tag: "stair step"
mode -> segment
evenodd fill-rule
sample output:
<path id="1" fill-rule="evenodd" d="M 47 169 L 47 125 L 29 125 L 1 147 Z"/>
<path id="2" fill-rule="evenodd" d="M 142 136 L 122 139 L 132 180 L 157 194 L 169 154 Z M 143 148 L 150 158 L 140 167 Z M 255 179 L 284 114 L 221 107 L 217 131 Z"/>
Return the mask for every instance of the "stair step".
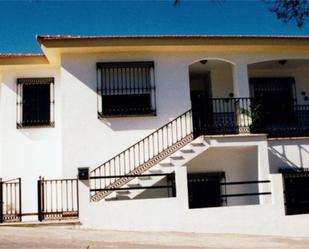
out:
<path id="1" fill-rule="evenodd" d="M 192 153 L 196 152 L 192 149 L 188 148 L 189 149 L 182 149 L 180 150 L 181 152 L 186 154 L 187 153 Z"/>
<path id="2" fill-rule="evenodd" d="M 125 195 L 116 195 L 116 199 L 119 200 L 126 200 L 131 199 L 129 196 Z"/>
<path id="3" fill-rule="evenodd" d="M 118 199 L 115 197 L 107 197 L 106 196 L 105 201 L 115 201 Z"/>
<path id="4" fill-rule="evenodd" d="M 190 144 L 195 147 L 202 147 L 206 145 L 202 142 L 191 142 Z"/>
<path id="5" fill-rule="evenodd" d="M 159 163 L 160 166 L 165 167 L 170 167 L 174 166 L 174 164 L 170 162 L 163 162 Z"/>
<path id="6" fill-rule="evenodd" d="M 149 170 L 150 174 L 159 174 L 163 173 L 163 171 L 159 169 L 151 169 Z"/>
<path id="7" fill-rule="evenodd" d="M 130 191 L 128 190 L 117 190 L 116 193 L 119 194 L 130 194 Z"/>
<path id="8" fill-rule="evenodd" d="M 185 158 L 181 155 L 174 155 L 169 157 L 172 159 L 175 160 L 181 160 Z"/>
<path id="9" fill-rule="evenodd" d="M 151 178 L 151 176 L 139 176 L 138 179 L 141 180 L 150 180 Z"/>
<path id="10" fill-rule="evenodd" d="M 127 183 L 127 186 L 130 187 L 139 187 L 142 185 L 138 183 Z"/>
<path id="11" fill-rule="evenodd" d="M 115 197 L 109 197 L 105 198 L 105 201 L 112 201 L 123 200 L 127 200 L 132 199 L 128 196 L 118 195 Z"/>

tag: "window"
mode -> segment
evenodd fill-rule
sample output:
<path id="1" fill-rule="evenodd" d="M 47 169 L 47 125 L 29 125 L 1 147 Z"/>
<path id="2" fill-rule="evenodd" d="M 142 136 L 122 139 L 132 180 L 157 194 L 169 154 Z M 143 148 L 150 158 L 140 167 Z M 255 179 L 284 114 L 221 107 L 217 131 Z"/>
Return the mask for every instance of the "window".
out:
<path id="1" fill-rule="evenodd" d="M 25 127 L 40 126 L 54 126 L 54 78 L 21 78 L 17 80 L 17 128 Z"/>
<path id="2" fill-rule="evenodd" d="M 150 115 L 155 115 L 155 94 L 154 71 L 154 62 L 114 62 L 112 63 L 97 63 L 98 93 L 98 108 L 99 116 L 103 117 L 108 116 Z"/>
<path id="3" fill-rule="evenodd" d="M 189 173 L 187 177 L 188 179 L 188 184 L 189 206 L 190 209 L 196 208 L 213 207 L 217 207 L 222 206 L 223 202 L 222 196 L 221 182 L 225 182 L 225 172 L 209 172 L 205 173 Z"/>

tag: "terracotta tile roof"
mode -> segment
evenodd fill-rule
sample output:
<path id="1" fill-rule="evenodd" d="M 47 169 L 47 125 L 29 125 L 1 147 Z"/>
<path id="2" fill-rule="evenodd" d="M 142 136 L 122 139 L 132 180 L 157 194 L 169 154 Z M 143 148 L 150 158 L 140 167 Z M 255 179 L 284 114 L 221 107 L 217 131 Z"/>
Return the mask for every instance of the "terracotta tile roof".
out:
<path id="1" fill-rule="evenodd" d="M 240 38 L 263 39 L 309 39 L 309 36 L 305 36 L 283 35 L 129 35 L 124 35 L 102 36 L 84 36 L 62 35 L 37 35 L 36 37 L 38 42 L 41 43 L 47 40 L 85 40 L 108 39 L 130 39 L 159 38 L 163 39 L 174 38 L 207 38 L 212 39 L 210 38 L 218 39 L 233 38 L 237 39 Z"/>

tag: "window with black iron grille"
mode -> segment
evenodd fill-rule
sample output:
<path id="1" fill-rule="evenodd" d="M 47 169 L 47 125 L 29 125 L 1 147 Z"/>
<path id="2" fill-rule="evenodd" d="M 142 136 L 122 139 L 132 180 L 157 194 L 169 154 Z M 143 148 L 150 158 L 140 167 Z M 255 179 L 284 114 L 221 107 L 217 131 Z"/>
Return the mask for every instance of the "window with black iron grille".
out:
<path id="1" fill-rule="evenodd" d="M 150 115 L 155 115 L 156 111 L 155 102 L 155 92 L 154 69 L 154 62 L 113 62 L 111 63 L 97 63 L 98 93 L 98 112 L 100 117 L 109 116 Z"/>
<path id="2" fill-rule="evenodd" d="M 37 126 L 54 126 L 54 78 L 18 78 L 17 81 L 17 128 Z"/>

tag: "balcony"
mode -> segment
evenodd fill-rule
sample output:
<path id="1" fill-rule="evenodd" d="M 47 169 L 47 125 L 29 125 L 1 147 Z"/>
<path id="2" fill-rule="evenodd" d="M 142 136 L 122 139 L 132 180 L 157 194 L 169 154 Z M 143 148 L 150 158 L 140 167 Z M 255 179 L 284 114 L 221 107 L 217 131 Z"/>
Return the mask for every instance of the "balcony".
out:
<path id="1" fill-rule="evenodd" d="M 274 98 L 272 102 L 266 102 L 262 99 L 252 98 L 201 98 L 200 101 L 205 103 L 199 103 L 199 108 L 193 108 L 193 123 L 195 136 L 204 135 L 251 133 L 264 133 L 273 138 L 278 137 L 290 137 L 309 136 L 309 105 L 299 105 L 294 102 L 296 101 L 287 101 L 283 103 L 278 103 Z"/>

